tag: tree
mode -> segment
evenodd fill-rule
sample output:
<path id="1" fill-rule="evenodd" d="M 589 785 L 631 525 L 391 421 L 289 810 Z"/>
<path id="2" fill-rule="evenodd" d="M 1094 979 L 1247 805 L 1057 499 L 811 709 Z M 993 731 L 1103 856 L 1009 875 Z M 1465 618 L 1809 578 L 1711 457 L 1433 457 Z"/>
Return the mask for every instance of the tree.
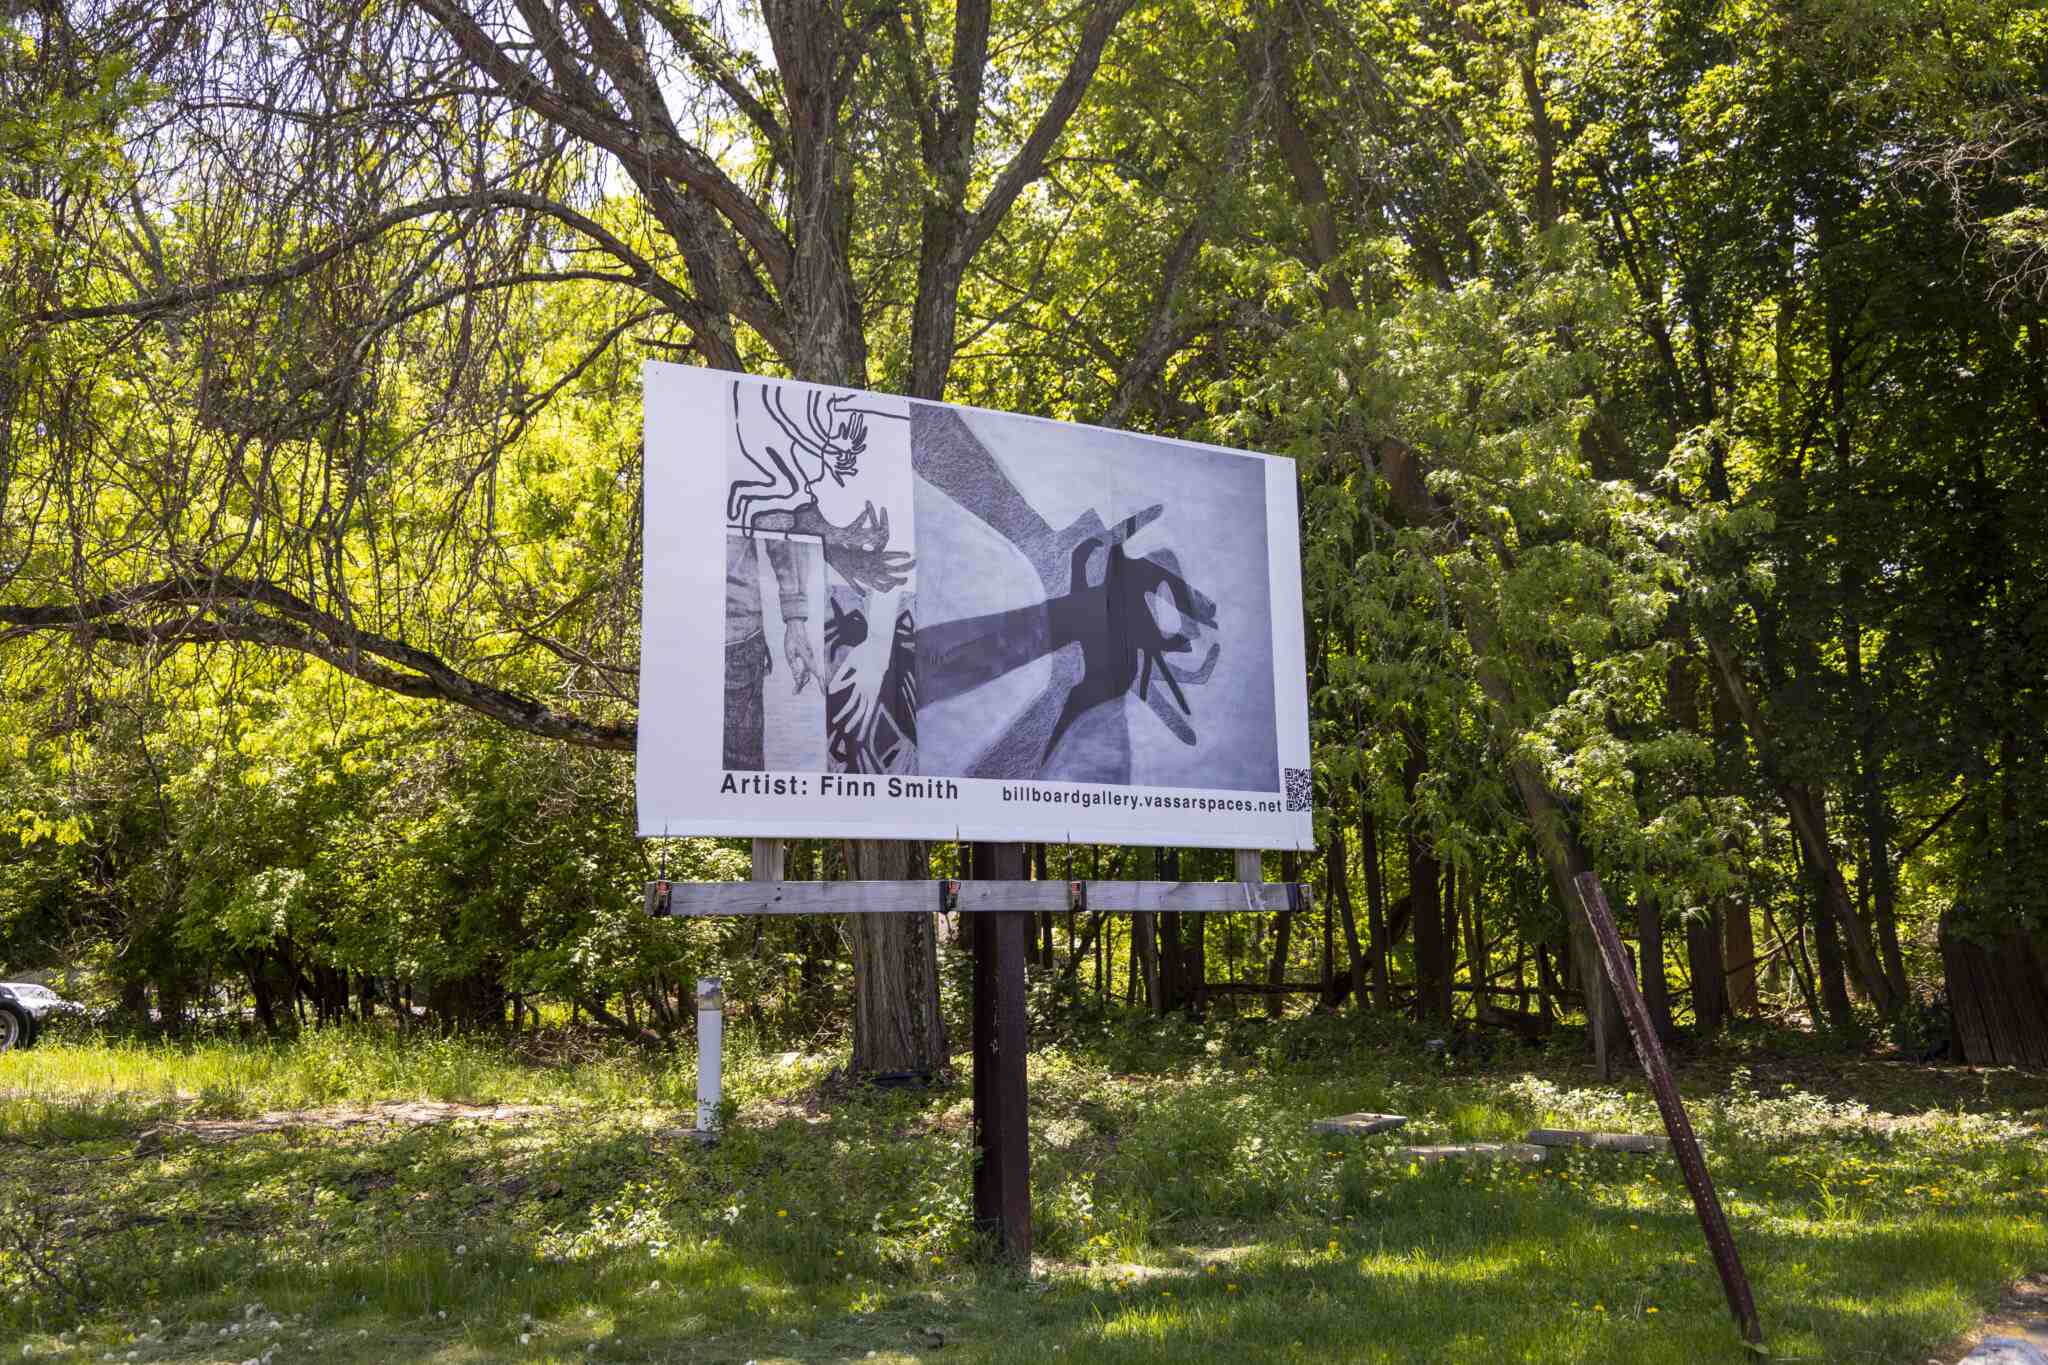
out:
<path id="1" fill-rule="evenodd" d="M 617 552 L 581 584 L 504 573 L 491 501 L 503 454 L 575 375 L 616 358 L 622 337 L 729 370 L 770 368 L 826 384 L 870 384 L 872 337 L 895 337 L 906 391 L 938 398 L 951 372 L 961 279 L 1033 181 L 1084 97 L 1129 0 L 997 12 L 989 0 L 935 6 L 768 0 L 759 18 L 666 5 L 425 0 L 382 8 L 305 0 L 284 6 L 224 3 L 165 14 L 52 6 L 27 21 L 39 64 L 60 88 L 109 51 L 143 81 L 90 127 L 125 156 L 56 228 L 59 245 L 13 320 L 14 342 L 44 360 L 7 387 L 10 429 L 37 432 L 0 495 L 20 505 L 108 506 L 114 518 L 7 521 L 0 626 L 131 646 L 237 643 L 303 652 L 380 688 L 467 706 L 513 728 L 599 748 L 630 749 L 635 731 L 621 700 L 571 710 L 506 683 L 481 641 L 495 627 L 583 674 L 630 668 L 633 557 Z M 918 916 L 869 916 L 855 924 L 857 1068 L 930 1070 L 944 1063 L 927 927 Z M 512 294 L 573 284 L 605 324 L 538 389 L 530 365 L 546 337 L 518 326 Z M 848 859 L 856 876 L 920 876 L 923 854 L 909 845 L 862 843 Z M 408 470 L 407 455 L 431 436 L 447 466 Z"/>

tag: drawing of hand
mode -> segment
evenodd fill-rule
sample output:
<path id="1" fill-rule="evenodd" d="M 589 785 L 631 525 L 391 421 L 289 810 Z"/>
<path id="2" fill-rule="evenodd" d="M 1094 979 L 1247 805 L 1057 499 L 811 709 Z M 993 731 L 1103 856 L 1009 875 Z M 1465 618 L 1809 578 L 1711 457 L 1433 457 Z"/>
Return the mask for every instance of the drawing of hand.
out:
<path id="1" fill-rule="evenodd" d="M 837 545 L 828 540 L 824 550 L 826 562 L 851 584 L 873 594 L 891 593 L 904 585 L 915 562 L 912 554 L 904 551 L 872 550 L 857 547 Z"/>
<path id="2" fill-rule="evenodd" d="M 877 680 L 861 672 L 862 657 L 856 652 L 844 660 L 827 690 L 828 710 L 828 735 L 832 737 L 835 755 L 857 772 L 870 770 L 864 759 L 871 753 L 874 727 L 880 713 L 877 704 Z"/>
<path id="3" fill-rule="evenodd" d="M 868 502 L 859 516 L 845 526 L 824 525 L 825 555 L 827 562 L 850 583 L 872 594 L 893 592 L 904 585 L 914 564 L 914 556 L 907 551 L 889 550 L 890 524 L 886 508 L 878 513 L 872 502 Z"/>
<path id="4" fill-rule="evenodd" d="M 787 621 L 785 628 L 784 653 L 794 679 L 794 692 L 800 694 L 811 679 L 819 675 L 819 666 L 808 635 L 808 623 L 802 618 Z"/>

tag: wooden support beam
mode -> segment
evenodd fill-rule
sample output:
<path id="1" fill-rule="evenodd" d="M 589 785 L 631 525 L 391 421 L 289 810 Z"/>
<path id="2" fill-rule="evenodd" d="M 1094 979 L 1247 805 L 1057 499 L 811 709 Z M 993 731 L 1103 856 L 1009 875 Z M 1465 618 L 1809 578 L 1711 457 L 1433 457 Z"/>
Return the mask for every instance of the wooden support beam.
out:
<path id="1" fill-rule="evenodd" d="M 772 838 L 753 838 L 752 843 L 752 860 L 751 881 L 756 882 L 781 882 L 785 876 L 786 845 L 783 840 Z"/>
<path id="2" fill-rule="evenodd" d="M 939 909 L 942 895 L 939 883 L 922 881 L 850 881 L 816 882 L 760 881 L 752 882 L 668 882 L 666 912 L 677 917 L 780 914 L 926 913 Z M 1089 911 L 1242 912 L 1306 908 L 1309 902 L 1308 887 L 1301 888 L 1298 902 L 1290 903 L 1287 883 L 1223 882 L 1093 881 L 1083 883 Z M 1061 881 L 957 880 L 953 908 L 965 912 L 1064 912 L 1072 907 L 1070 883 Z M 649 884 L 648 903 L 651 909 L 658 902 L 653 884 Z"/>
<path id="3" fill-rule="evenodd" d="M 1025 911 L 1007 910 L 977 915 L 967 923 L 974 957 L 972 1084 L 976 1160 L 973 1191 L 975 1224 L 1003 1260 L 1028 1265 L 1032 1244 L 1027 1077 L 1026 952 L 1032 917 Z M 973 846 L 970 868 L 984 885 L 1026 885 L 1022 843 L 981 843 Z"/>

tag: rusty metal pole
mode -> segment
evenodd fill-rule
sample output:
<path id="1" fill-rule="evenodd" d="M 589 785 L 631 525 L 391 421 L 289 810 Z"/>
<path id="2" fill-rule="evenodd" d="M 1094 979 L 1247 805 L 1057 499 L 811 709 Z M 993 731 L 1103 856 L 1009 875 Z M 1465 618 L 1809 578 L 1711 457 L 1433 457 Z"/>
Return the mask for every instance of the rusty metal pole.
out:
<path id="1" fill-rule="evenodd" d="M 1745 1342 L 1760 1348 L 1764 1338 L 1749 1283 L 1662 1046 L 1654 1030 L 1597 875 L 1589 871 L 1576 877 L 1575 883 L 1672 1144 L 1717 1267 L 1731 1311 Z"/>

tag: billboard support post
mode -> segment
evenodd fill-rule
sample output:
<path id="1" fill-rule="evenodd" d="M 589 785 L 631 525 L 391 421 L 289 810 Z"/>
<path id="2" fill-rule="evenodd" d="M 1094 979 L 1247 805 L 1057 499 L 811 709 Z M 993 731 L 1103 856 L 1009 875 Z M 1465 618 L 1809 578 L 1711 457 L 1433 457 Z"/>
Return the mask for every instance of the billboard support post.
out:
<path id="1" fill-rule="evenodd" d="M 974 915 L 969 919 L 974 965 L 974 990 L 971 1050 L 974 1141 L 976 1150 L 973 1196 L 975 1226 L 1001 1259 L 1027 1265 L 1033 1244 L 1030 1214 L 1025 961 L 1029 913 L 1008 910 Z M 971 850 L 971 870 L 978 881 L 1021 881 L 1025 879 L 1024 846 L 1020 843 L 976 843 Z"/>
<path id="2" fill-rule="evenodd" d="M 1032 1247 L 1027 1062 L 1026 962 L 1035 917 L 1049 910 L 1177 913 L 1303 910 L 1310 904 L 1309 887 L 1301 883 L 1026 880 L 1025 846 L 1020 843 L 975 843 L 970 854 L 971 879 L 937 881 L 940 909 L 961 913 L 973 962 L 971 1081 L 976 1157 L 973 1193 L 975 1227 L 1002 1260 L 1028 1266 Z M 646 904 L 653 917 L 710 917 L 781 913 L 932 913 L 932 881 L 776 882 L 772 891 L 736 882 L 662 882 L 647 883 Z M 756 839 L 755 883 L 780 873 L 781 840 Z M 1235 870 L 1256 879 L 1260 874 L 1260 852 L 1238 850 Z M 700 1071 L 700 1116 L 704 1114 L 703 1076 Z"/>
<path id="3" fill-rule="evenodd" d="M 1034 917 L 1064 911 L 1155 914 L 1171 931 L 1188 912 L 1279 914 L 1301 906 L 1301 887 L 1265 883 L 1258 846 L 1303 849 L 1314 843 L 1297 467 L 1277 456 L 830 385 L 650 362 L 643 368 L 642 599 L 635 784 L 640 835 L 751 839 L 754 869 L 743 883 L 652 881 L 644 903 L 652 917 L 911 914 L 960 911 L 973 958 L 974 1223 L 1004 1259 L 1026 1263 L 1031 1251 L 1024 970 Z M 1031 881 L 1020 841 L 1236 849 L 1233 881 Z M 969 865 L 944 880 L 784 880 L 784 839 L 951 841 L 972 844 Z M 1201 990 L 1199 938 L 1194 960 L 1168 969 Z M 894 1000 L 878 1007 L 878 1028 L 907 1026 Z"/>

